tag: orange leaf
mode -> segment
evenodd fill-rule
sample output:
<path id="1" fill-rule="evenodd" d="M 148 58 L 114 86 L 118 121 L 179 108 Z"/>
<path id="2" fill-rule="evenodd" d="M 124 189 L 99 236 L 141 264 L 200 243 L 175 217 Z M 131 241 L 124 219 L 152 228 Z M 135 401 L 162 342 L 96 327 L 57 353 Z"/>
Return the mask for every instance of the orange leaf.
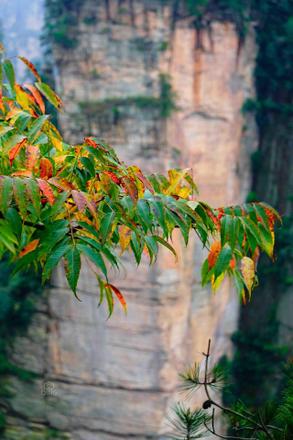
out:
<path id="1" fill-rule="evenodd" d="M 209 208 L 206 212 L 207 214 L 213 222 L 217 229 L 220 230 L 221 226 L 220 219 L 214 215 L 212 211 Z"/>
<path id="2" fill-rule="evenodd" d="M 37 71 L 37 70 L 33 64 L 27 59 L 25 57 L 19 56 L 18 58 L 28 67 L 39 82 L 41 82 L 41 78 Z"/>
<path id="3" fill-rule="evenodd" d="M 105 174 L 110 177 L 111 180 L 118 185 L 122 184 L 121 183 L 121 179 L 116 176 L 116 174 L 110 171 L 104 171 L 104 175 Z"/>
<path id="4" fill-rule="evenodd" d="M 85 208 L 87 205 L 87 200 L 85 196 L 81 191 L 73 190 L 72 191 L 72 196 L 75 203 L 79 211 L 83 212 Z"/>
<path id="5" fill-rule="evenodd" d="M 21 149 L 25 144 L 27 140 L 25 137 L 23 140 L 18 143 L 13 147 L 11 149 L 9 152 L 9 156 L 10 164 L 11 166 L 15 158 L 18 154 Z"/>
<path id="6" fill-rule="evenodd" d="M 32 145 L 28 145 L 26 148 L 26 168 L 31 171 L 33 170 L 38 160 L 39 154 L 39 148 L 36 146 Z"/>
<path id="7" fill-rule="evenodd" d="M 43 99 L 41 95 L 36 87 L 30 84 L 24 84 L 25 88 L 27 88 L 31 93 L 36 103 L 43 114 L 45 113 L 45 105 Z"/>
<path id="8" fill-rule="evenodd" d="M 29 177 L 32 177 L 32 171 L 26 170 L 21 170 L 17 171 L 11 174 L 11 176 Z"/>
<path id="9" fill-rule="evenodd" d="M 268 221 L 270 230 L 272 232 L 274 231 L 274 227 L 275 219 L 276 219 L 275 215 L 272 211 L 267 208 L 265 208 L 265 212 L 267 216 Z"/>
<path id="10" fill-rule="evenodd" d="M 98 148 L 99 146 L 99 149 L 107 153 L 109 152 L 106 149 L 96 142 L 90 137 L 86 137 L 85 136 L 84 141 L 87 145 L 94 147 L 92 148 Z"/>
<path id="11" fill-rule="evenodd" d="M 64 179 L 58 179 L 55 177 L 53 177 L 49 179 L 48 182 L 57 188 L 63 191 L 71 191 L 73 188 L 74 190 L 74 185 L 70 182 Z"/>
<path id="12" fill-rule="evenodd" d="M 218 213 L 217 218 L 219 220 L 225 215 L 224 210 L 224 208 L 219 208 L 217 209 Z"/>
<path id="13" fill-rule="evenodd" d="M 236 260 L 234 256 L 230 261 L 229 266 L 232 270 L 235 269 L 236 265 Z"/>
<path id="14" fill-rule="evenodd" d="M 0 88 L 0 109 L 3 113 L 5 110 L 5 108 L 3 102 L 3 97 L 2 88 Z"/>
<path id="15" fill-rule="evenodd" d="M 210 270 L 214 266 L 216 262 L 218 257 L 221 250 L 221 243 L 218 241 L 216 241 L 212 243 L 208 257 L 208 266 Z"/>
<path id="16" fill-rule="evenodd" d="M 19 253 L 19 257 L 22 257 L 27 254 L 35 250 L 37 247 L 39 243 L 39 239 L 36 239 L 32 241 L 27 245 L 23 248 L 23 250 Z"/>
<path id="17" fill-rule="evenodd" d="M 39 187 L 41 191 L 44 195 L 50 204 L 53 205 L 55 198 L 54 194 L 50 186 L 46 180 L 41 179 L 37 179 L 37 182 Z"/>
<path id="18" fill-rule="evenodd" d="M 110 288 L 117 297 L 119 301 L 122 306 L 125 313 L 127 313 L 127 305 L 126 301 L 124 297 L 118 288 L 111 284 L 107 283 L 105 286 L 107 289 L 107 287 Z"/>
<path id="19" fill-rule="evenodd" d="M 40 161 L 40 177 L 43 179 L 47 179 L 52 177 L 53 173 L 53 168 L 52 164 L 50 160 L 46 158 L 42 158 Z"/>
<path id="20" fill-rule="evenodd" d="M 93 139 L 89 137 L 85 137 L 84 140 L 84 142 L 88 145 L 94 147 L 92 148 L 97 148 L 98 146 L 98 145 Z"/>
<path id="21" fill-rule="evenodd" d="M 144 176 L 139 168 L 136 174 L 138 179 L 143 183 L 145 188 L 146 188 L 152 193 L 154 193 L 154 190 L 149 180 Z"/>
<path id="22" fill-rule="evenodd" d="M 126 176 L 123 176 L 121 179 L 121 184 L 125 191 L 131 198 L 134 202 L 137 202 L 138 198 L 138 190 L 135 184 L 134 179 L 131 178 Z"/>

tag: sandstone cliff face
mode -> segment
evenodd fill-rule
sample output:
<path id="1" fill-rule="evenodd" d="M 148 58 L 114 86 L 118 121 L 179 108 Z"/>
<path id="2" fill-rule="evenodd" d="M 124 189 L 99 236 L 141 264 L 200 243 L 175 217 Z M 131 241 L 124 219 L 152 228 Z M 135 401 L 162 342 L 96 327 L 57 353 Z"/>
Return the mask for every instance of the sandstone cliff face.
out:
<path id="1" fill-rule="evenodd" d="M 248 34 L 239 51 L 237 34 L 232 23 L 213 22 L 209 32 L 203 30 L 200 36 L 202 48 L 198 48 L 198 35 L 186 20 L 177 20 L 174 26 L 170 6 L 159 1 L 145 2 L 136 0 L 122 3 L 117 1 L 99 2 L 84 1 L 76 32 L 79 36 L 79 44 L 76 50 L 65 50 L 55 47 L 53 53 L 56 64 L 58 88 L 65 101 L 66 111 L 60 118 L 62 130 L 68 139 L 76 142 L 85 135 L 96 135 L 110 142 L 128 163 L 138 163 L 144 171 L 163 171 L 172 166 L 191 167 L 199 186 L 200 197 L 215 206 L 243 201 L 250 182 L 249 157 L 256 145 L 256 130 L 253 120 L 243 118 L 240 111 L 243 101 L 253 94 L 253 74 L 255 50 L 253 35 Z M 11 400 L 10 439 L 22 439 L 27 429 L 41 436 L 43 426 L 52 426 L 65 432 L 71 440 L 112 440 L 120 438 L 151 439 L 163 438 L 167 430 L 166 417 L 176 397 L 178 374 L 187 363 L 199 358 L 207 343 L 208 337 L 212 338 L 215 358 L 230 351 L 229 336 L 237 326 L 238 300 L 228 284 L 215 296 L 198 284 L 202 252 L 194 239 L 186 251 L 178 238 L 179 263 L 175 263 L 172 256 L 163 251 L 156 265 L 150 269 L 146 261 L 138 270 L 132 260 L 125 259 L 125 272 L 114 274 L 117 283 L 126 294 L 129 307 L 127 318 L 117 309 L 113 318 L 106 322 L 104 312 L 97 309 L 97 290 L 88 268 L 84 268 L 80 286 L 81 303 L 77 302 L 66 288 L 62 271 L 56 273 L 51 291 L 36 315 L 28 336 L 17 342 L 14 356 L 23 365 L 40 373 L 41 378 L 26 386 L 12 379 L 10 388 L 18 393 Z M 161 113 L 162 79 L 169 77 L 175 94 L 177 110 L 167 118 Z M 15 428 L 16 420 L 21 420 L 21 427 Z M 90 25 L 86 17 L 94 17 Z"/>

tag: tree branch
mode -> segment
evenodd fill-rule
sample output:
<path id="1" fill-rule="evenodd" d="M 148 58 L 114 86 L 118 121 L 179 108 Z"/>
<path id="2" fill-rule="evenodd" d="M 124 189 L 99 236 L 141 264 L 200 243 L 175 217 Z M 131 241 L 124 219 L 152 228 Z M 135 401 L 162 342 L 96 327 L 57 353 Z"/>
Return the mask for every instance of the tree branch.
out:
<path id="1" fill-rule="evenodd" d="M 230 408 L 224 406 L 220 404 L 212 399 L 208 387 L 209 383 L 208 378 L 208 370 L 210 353 L 211 341 L 209 338 L 208 342 L 207 353 L 202 353 L 205 357 L 204 383 L 203 383 L 206 395 L 210 404 L 216 406 L 224 412 L 235 416 L 242 419 L 256 427 L 267 434 L 270 440 L 273 440 L 273 438 L 269 432 L 268 427 L 264 425 L 263 421 L 260 418 L 260 424 L 252 418 L 248 416 Z M 221 438 L 229 439 L 233 439 L 236 437 L 223 436 Z"/>
<path id="2" fill-rule="evenodd" d="M 257 440 L 256 438 L 248 437 L 250 438 L 244 437 L 225 436 L 217 433 L 212 429 L 208 426 L 206 422 L 204 422 L 204 425 L 207 430 L 214 435 L 220 438 L 227 440 Z"/>

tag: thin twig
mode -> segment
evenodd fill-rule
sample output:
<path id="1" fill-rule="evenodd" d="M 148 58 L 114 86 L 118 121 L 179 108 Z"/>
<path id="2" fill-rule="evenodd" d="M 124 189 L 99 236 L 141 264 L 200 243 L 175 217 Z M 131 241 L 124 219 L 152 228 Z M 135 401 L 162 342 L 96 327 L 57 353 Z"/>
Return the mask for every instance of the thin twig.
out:
<path id="1" fill-rule="evenodd" d="M 210 354 L 211 339 L 208 340 L 208 346 L 206 355 L 204 352 L 205 360 L 205 364 L 204 381 L 204 386 L 205 392 L 207 396 L 208 400 L 212 401 L 208 388 L 208 366 Z"/>
<path id="2" fill-rule="evenodd" d="M 215 433 L 215 410 L 213 407 L 212 416 L 212 428 Z"/>
<path id="3" fill-rule="evenodd" d="M 265 424 L 259 411 L 257 412 L 259 420 L 263 428 L 263 430 L 267 435 L 270 440 L 273 440 L 273 436 L 271 434 L 268 430 L 266 425 Z"/>
<path id="4" fill-rule="evenodd" d="M 207 397 L 210 402 L 210 404 L 215 406 L 222 410 L 222 411 L 238 417 L 243 419 L 255 426 L 259 428 L 262 431 L 267 433 L 262 424 L 259 424 L 258 422 L 251 418 L 239 412 L 223 406 L 217 402 L 216 402 L 211 398 L 210 393 L 208 387 L 208 368 L 210 353 L 211 340 L 209 338 L 208 343 L 207 353 L 202 353 L 205 357 L 205 361 L 204 382 L 204 386 L 205 392 Z M 223 437 L 226 438 L 228 437 Z"/>
<path id="5" fill-rule="evenodd" d="M 255 438 L 250 438 L 252 437 L 246 438 L 248 437 L 243 437 L 225 436 L 217 433 L 208 426 L 206 422 L 204 422 L 204 425 L 209 432 L 218 437 L 227 440 L 258 440 Z"/>

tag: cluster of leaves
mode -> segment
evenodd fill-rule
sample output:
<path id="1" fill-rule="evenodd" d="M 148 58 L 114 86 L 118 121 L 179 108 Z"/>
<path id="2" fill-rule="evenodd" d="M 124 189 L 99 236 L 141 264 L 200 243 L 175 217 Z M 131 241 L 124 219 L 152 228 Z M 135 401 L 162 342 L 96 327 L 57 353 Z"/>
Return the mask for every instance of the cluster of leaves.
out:
<path id="1" fill-rule="evenodd" d="M 217 400 L 216 394 L 217 390 L 225 386 L 226 372 L 218 365 L 210 370 L 208 365 L 210 354 L 210 342 L 206 353 L 202 353 L 206 359 L 202 369 L 197 363 L 185 373 L 181 375 L 182 383 L 182 390 L 186 392 L 189 400 L 194 392 L 201 388 L 206 396 L 201 409 L 192 409 L 179 402 L 174 409 L 174 413 L 170 420 L 172 428 L 171 438 L 178 440 L 196 439 L 210 435 L 229 440 L 237 439 L 254 440 L 288 440 L 292 438 L 293 432 L 293 372 L 292 363 L 288 365 L 281 398 L 276 401 L 267 403 L 257 409 L 252 410 L 238 399 L 233 405 L 226 406 Z M 216 419 L 219 415 L 224 415 L 229 421 L 231 429 L 227 436 L 217 432 Z"/>
<path id="2" fill-rule="evenodd" d="M 195 231 L 204 246 L 210 250 L 202 269 L 203 285 L 210 281 L 216 290 L 226 273 L 233 277 L 238 291 L 244 299 L 246 290 L 249 295 L 256 282 L 256 263 L 260 249 L 272 257 L 274 244 L 274 223 L 279 217 L 277 212 L 269 206 L 261 203 L 225 208 L 213 209 L 205 203 L 195 200 L 196 186 L 188 170 L 169 170 L 167 177 L 160 175 L 145 176 L 136 165 L 128 166 L 120 161 L 113 149 L 102 141 L 94 138 L 85 138 L 81 144 L 73 146 L 65 143 L 46 111 L 45 100 L 59 110 L 63 102 L 48 85 L 42 82 L 37 70 L 27 59 L 20 57 L 35 77 L 35 83 L 21 85 L 16 82 L 12 62 L 6 59 L 1 62 L 1 78 L 0 91 L 0 257 L 8 251 L 15 263 L 15 271 L 41 266 L 43 281 L 47 280 L 58 263 L 62 259 L 68 283 L 75 295 L 81 267 L 81 256 L 85 257 L 97 278 L 100 289 L 100 304 L 106 297 L 110 315 L 113 310 L 113 296 L 117 297 L 126 311 L 126 302 L 120 291 L 108 281 L 108 267 L 120 268 L 120 255 L 127 250 L 131 250 L 138 265 L 144 253 L 148 255 L 151 263 L 157 258 L 159 244 L 164 246 L 177 255 L 170 242 L 174 229 L 179 229 L 187 246 L 190 231 Z"/>

